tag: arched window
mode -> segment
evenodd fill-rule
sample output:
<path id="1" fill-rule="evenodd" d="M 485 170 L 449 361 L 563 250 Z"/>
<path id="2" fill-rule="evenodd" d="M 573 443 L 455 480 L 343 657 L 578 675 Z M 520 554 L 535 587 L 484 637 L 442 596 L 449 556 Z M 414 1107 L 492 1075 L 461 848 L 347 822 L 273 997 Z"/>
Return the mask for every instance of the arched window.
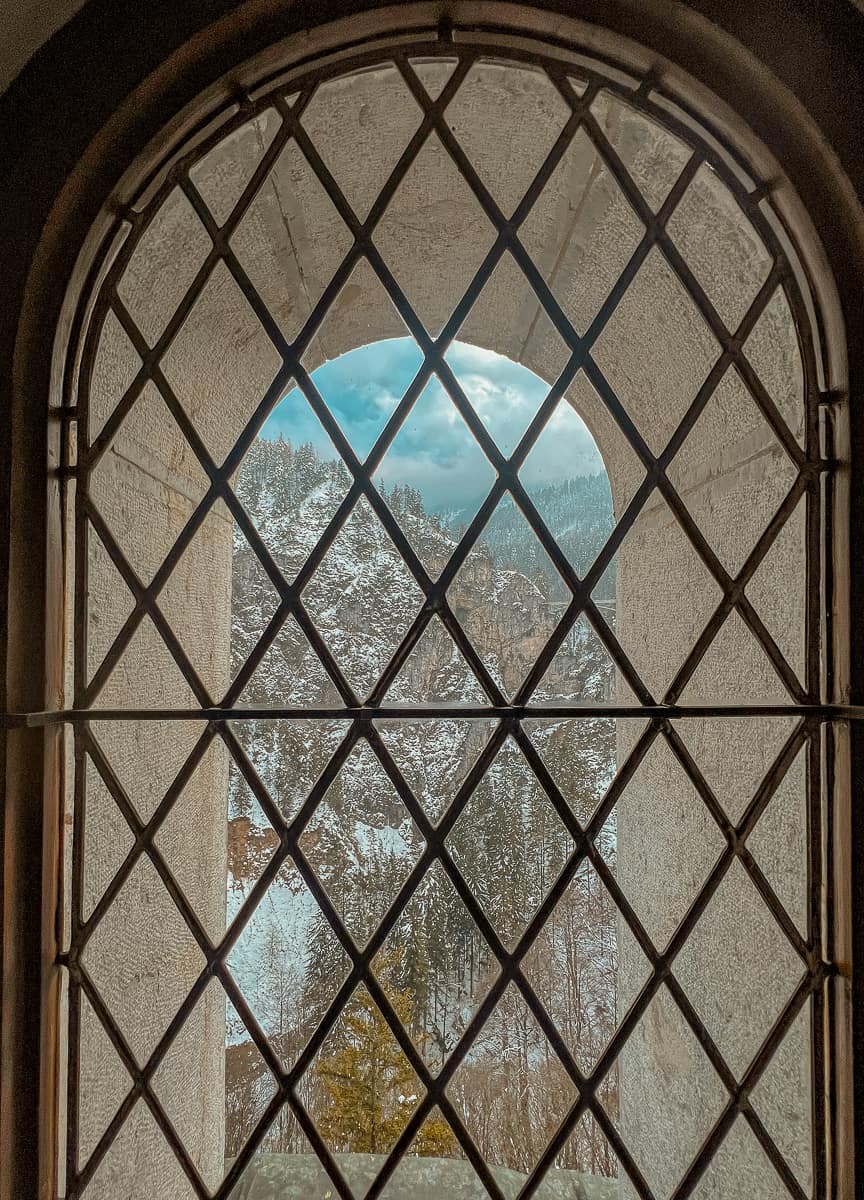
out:
<path id="1" fill-rule="evenodd" d="M 91 287 L 80 299 L 68 348 L 64 446 L 68 505 L 69 751 L 64 926 L 66 1110 L 61 1191 L 68 1197 L 251 1195 L 268 1180 L 286 1196 L 492 1195 L 775 1197 L 824 1195 L 831 1121 L 825 1011 L 831 862 L 824 840 L 834 750 L 824 704 L 831 698 L 833 469 L 821 319 L 782 180 L 769 175 L 723 126 L 629 61 L 588 48 L 444 29 L 273 69 L 170 145 L 88 254 Z"/>

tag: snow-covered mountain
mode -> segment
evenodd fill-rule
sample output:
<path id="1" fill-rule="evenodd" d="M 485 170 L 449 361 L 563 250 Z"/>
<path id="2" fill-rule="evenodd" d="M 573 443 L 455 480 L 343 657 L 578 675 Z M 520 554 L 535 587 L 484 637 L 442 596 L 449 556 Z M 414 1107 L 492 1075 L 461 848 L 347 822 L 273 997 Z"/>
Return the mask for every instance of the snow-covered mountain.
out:
<path id="1" fill-rule="evenodd" d="M 453 858 L 505 945 L 514 945 L 569 855 L 573 843 L 517 742 L 507 737 L 447 839 Z M 363 738 L 354 745 L 301 834 L 301 848 L 355 942 L 364 946 L 423 850 L 423 838 L 372 744 Z M 497 968 L 495 959 L 439 863 L 425 876 L 382 950 L 381 978 L 431 1067 L 440 1067 L 475 1012 Z M 357 699 L 370 695 L 421 606 L 423 593 L 366 498 L 355 506 L 302 592 L 302 602 Z M 564 612 L 565 594 L 552 578 L 535 537 L 512 500 L 501 504 L 448 589 L 449 605 L 495 684 L 509 697 L 516 694 Z M 232 952 L 228 962 L 253 1011 L 287 1065 L 294 1060 L 347 972 L 347 958 L 293 863 L 281 870 Z M 459 717 L 455 705 L 487 702 L 486 692 L 437 616 L 428 626 L 386 692 L 386 704 L 433 702 L 455 708 L 447 717 L 380 719 L 377 733 L 431 822 L 439 821 L 497 726 L 494 721 Z M 235 483 L 237 494 L 285 578 L 294 581 L 350 486 L 345 466 L 321 458 L 311 446 L 261 440 L 253 444 Z M 260 719 L 234 722 L 234 730 L 284 818 L 292 821 L 350 726 L 346 721 Z M 525 730 L 565 799 L 582 822 L 587 821 L 611 778 L 614 761 L 614 721 L 595 718 L 525 722 Z M 294 616 L 285 623 L 239 699 L 240 706 L 340 706 L 343 698 Z M 605 477 L 587 477 L 548 489 L 534 499 L 580 575 L 590 564 L 612 525 Z M 228 916 L 231 920 L 277 846 L 275 834 L 238 770 L 233 769 L 230 788 Z M 583 619 L 563 640 L 532 698 L 545 701 L 600 700 L 611 694 L 613 668 L 598 637 Z M 278 605 L 275 590 L 244 537 L 235 529 L 232 644 L 235 670 L 245 661 Z M 436 578 L 458 545 L 465 514 L 430 515 L 416 489 L 401 485 L 381 494 L 430 577 Z M 240 1018 L 231 1012 L 228 1035 L 229 1114 L 248 1111 L 236 1098 L 261 1082 Z M 501 1060 L 492 1018 L 480 1043 L 457 1075 L 466 1112 L 478 1104 L 485 1063 Z M 575 1012 L 572 987 L 548 986 L 538 977 L 536 985 L 562 1030 L 585 1026 L 586 1012 Z M 581 912 L 598 888 L 583 870 L 560 910 Z M 528 1038 L 520 1069 L 539 1072 L 544 1038 L 538 1027 Z M 281 1129 L 270 1148 L 303 1151 L 299 1129 Z M 304 1100 L 313 1111 L 323 1095 L 312 1068 Z M 229 1153 L 243 1141 L 245 1124 L 236 1115 L 229 1124 Z M 614 947 L 614 910 L 605 907 L 605 945 Z M 556 923 L 537 969 L 556 955 Z M 340 1150 L 358 1149 L 346 1135 Z"/>
<path id="2" fill-rule="evenodd" d="M 543 486 L 528 486 L 526 490 L 537 511 L 580 577 L 586 574 L 603 546 L 613 526 L 612 498 L 606 474 L 586 474 Z M 557 597 L 566 597 L 566 589 L 548 557 L 512 497 L 508 495 L 498 506 L 484 529 L 483 540 L 498 561 L 514 563 L 526 575 L 534 577 L 539 571 L 547 575 L 551 592 Z M 447 528 L 456 532 L 468 524 L 475 510 L 465 509 L 445 514 Z M 597 600 L 614 601 L 614 570 L 606 573 L 594 595 Z"/>

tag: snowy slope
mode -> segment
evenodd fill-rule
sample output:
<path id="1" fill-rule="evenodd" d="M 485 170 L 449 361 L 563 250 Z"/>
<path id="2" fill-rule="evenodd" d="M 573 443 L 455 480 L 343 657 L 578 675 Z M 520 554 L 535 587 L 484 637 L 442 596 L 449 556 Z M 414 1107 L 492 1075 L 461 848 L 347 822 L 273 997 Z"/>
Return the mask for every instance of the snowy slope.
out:
<path id="1" fill-rule="evenodd" d="M 423 837 L 370 744 L 362 739 L 351 751 L 303 830 L 300 846 L 352 937 L 364 945 L 423 850 Z M 518 747 L 508 738 L 450 837 L 454 857 L 501 937 L 511 943 L 542 900 L 573 845 Z M 355 507 L 302 593 L 303 604 L 359 700 L 370 693 L 422 604 L 422 591 L 367 501 Z M 562 615 L 564 594 L 544 564 L 542 551 L 512 501 L 502 503 L 448 590 L 450 606 L 495 682 L 514 695 Z M 291 862 L 278 875 L 232 952 L 228 963 L 260 1023 L 286 1058 L 296 1054 L 345 975 L 347 960 Z M 398 988 L 406 987 L 416 1002 L 416 1034 L 440 1063 L 477 1006 L 496 964 L 450 883 L 435 871 L 399 922 Z M 294 580 L 349 488 L 346 468 L 321 459 L 311 446 L 260 440 L 253 445 L 235 483 L 237 494 L 286 580 Z M 396 766 L 433 824 L 441 819 L 496 725 L 453 715 L 445 719 L 380 720 L 380 734 Z M 236 721 L 235 732 L 285 820 L 291 822 L 348 730 L 347 721 Z M 581 821 L 586 821 L 611 779 L 614 761 L 614 722 L 593 718 L 526 723 L 526 729 L 558 787 Z M 283 626 L 240 699 L 240 705 L 340 705 L 339 693 L 293 616 Z M 484 703 L 484 692 L 441 622 L 434 619 L 386 694 L 388 702 Z M 593 477 L 546 489 L 536 502 L 577 570 L 584 572 L 607 536 L 612 517 L 605 478 Z M 229 817 L 229 921 L 234 916 L 276 847 L 276 837 L 236 768 L 231 777 Z M 534 699 L 600 701 L 612 691 L 612 665 L 592 628 L 581 621 L 566 637 Z M 243 535 L 235 529 L 233 605 L 233 658 L 235 670 L 246 660 L 277 606 L 276 592 Z M 399 486 L 383 495 L 429 574 L 437 576 L 457 546 L 461 517 L 429 515 L 417 491 Z M 246 1035 L 235 1018 L 228 1039 L 238 1044 Z"/>

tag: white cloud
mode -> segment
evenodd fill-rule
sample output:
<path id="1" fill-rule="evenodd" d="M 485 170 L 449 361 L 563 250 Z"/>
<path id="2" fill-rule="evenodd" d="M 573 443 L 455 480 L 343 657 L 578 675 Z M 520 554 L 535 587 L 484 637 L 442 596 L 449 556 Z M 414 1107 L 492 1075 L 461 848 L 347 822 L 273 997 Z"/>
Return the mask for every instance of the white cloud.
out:
<path id="1" fill-rule="evenodd" d="M 420 490 L 429 509 L 465 506 L 485 494 L 489 464 L 439 379 L 433 376 L 414 406 L 375 475 L 389 485 L 406 483 Z M 355 350 L 321 367 L 313 377 L 354 448 L 365 456 L 419 369 L 419 352 L 410 339 L 394 339 Z M 547 385 L 524 367 L 490 351 L 455 341 L 445 356 L 464 393 L 503 454 L 510 456 L 548 393 Z M 564 402 L 560 403 L 522 470 L 523 481 L 528 485 L 540 485 L 604 469 L 591 434 L 574 410 Z M 290 397 L 272 414 L 266 436 L 309 437 L 308 430 L 301 430 L 301 414 Z"/>

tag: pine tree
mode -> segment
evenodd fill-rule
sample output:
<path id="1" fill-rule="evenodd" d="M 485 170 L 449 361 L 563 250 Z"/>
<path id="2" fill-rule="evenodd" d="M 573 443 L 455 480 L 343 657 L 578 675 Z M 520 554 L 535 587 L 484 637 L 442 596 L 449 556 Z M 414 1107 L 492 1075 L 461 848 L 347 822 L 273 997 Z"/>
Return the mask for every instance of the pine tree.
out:
<path id="1" fill-rule="evenodd" d="M 421 1127 L 413 1142 L 409 1153 L 421 1157 L 431 1157 L 446 1158 L 461 1157 L 461 1152 L 455 1137 L 450 1128 L 439 1114 L 428 1117 Z"/>
<path id="2" fill-rule="evenodd" d="M 336 1033 L 341 1045 L 317 1063 L 315 1073 L 323 1085 L 324 1097 L 318 1117 L 318 1128 L 332 1149 L 358 1153 L 386 1153 L 401 1133 L 419 1099 L 419 1082 L 380 1011 L 365 988 L 356 989 L 337 1024 Z M 389 987 L 388 996 L 401 1023 L 408 1027 L 412 1016 L 413 998 L 410 992 Z M 385 974 L 395 967 L 398 956 L 396 952 L 378 968 Z"/>

